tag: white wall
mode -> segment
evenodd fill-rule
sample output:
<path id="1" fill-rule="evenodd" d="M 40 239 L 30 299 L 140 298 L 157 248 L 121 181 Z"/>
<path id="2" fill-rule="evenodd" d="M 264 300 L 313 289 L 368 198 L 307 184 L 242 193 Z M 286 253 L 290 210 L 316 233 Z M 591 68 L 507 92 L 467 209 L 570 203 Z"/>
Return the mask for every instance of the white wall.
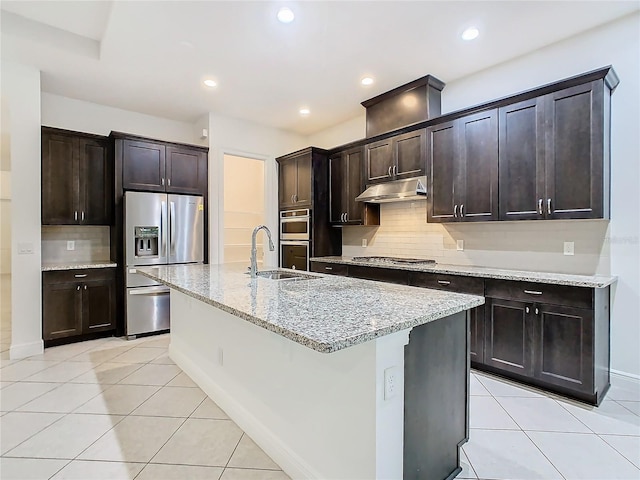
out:
<path id="1" fill-rule="evenodd" d="M 169 141 L 205 145 L 207 140 L 203 142 L 192 123 L 177 121 L 106 106 L 56 95 L 50 93 L 42 92 L 42 125 L 100 135 L 108 135 L 112 131 L 117 131 Z"/>
<path id="2" fill-rule="evenodd" d="M 308 144 L 316 147 L 328 149 L 360 139 L 365 138 L 366 134 L 366 118 L 364 108 L 360 116 L 359 116 L 317 133 L 308 136 Z"/>
<path id="3" fill-rule="evenodd" d="M 221 238 L 223 231 L 223 199 L 221 194 L 224 186 L 223 164 L 225 154 L 265 160 L 265 222 L 271 231 L 275 243 L 278 231 L 277 166 L 274 158 L 308 146 L 308 139 L 300 135 L 233 118 L 212 114 L 208 117 L 208 127 L 204 118 L 200 119 L 196 129 L 209 128 L 209 153 L 210 237 L 209 241 L 210 263 L 218 263 L 223 249 Z M 278 251 L 270 252 L 266 250 L 264 259 L 265 265 L 277 265 Z"/>
<path id="4" fill-rule="evenodd" d="M 41 325 L 41 269 L 40 246 L 41 199 L 40 162 L 40 73 L 36 68 L 3 61 L 1 77 L 1 96 L 3 104 L 2 112 L 8 112 L 9 120 L 7 128 L 10 143 L 12 211 L 11 218 L 11 258 L 12 286 L 11 291 L 12 319 L 12 342 L 10 350 L 10 358 L 19 358 L 40 353 L 43 349 Z M 31 254 L 18 254 L 18 250 L 21 246 L 30 248 Z M 5 134 L 5 123 L 3 118 L 3 134 Z"/>
<path id="5" fill-rule="evenodd" d="M 612 291 L 611 352 L 612 370 L 640 377 L 640 323 L 637 318 L 640 307 L 640 186 L 640 137 L 637 132 L 640 121 L 640 13 L 619 20 L 446 85 L 442 97 L 443 113 L 449 112 L 528 89 L 612 64 L 622 81 L 612 96 L 611 175 L 611 221 L 523 222 L 507 222 L 452 226 L 429 226 L 431 234 L 443 238 L 443 243 L 429 242 L 429 253 L 440 252 L 446 263 L 476 264 L 512 268 L 519 262 L 526 268 L 574 273 L 610 273 L 619 277 Z M 387 240 L 391 235 L 424 230 L 421 220 L 410 221 L 413 213 L 405 212 L 402 232 L 393 231 L 393 225 L 382 225 L 379 230 L 360 227 L 344 228 L 343 241 L 346 254 L 390 254 L 394 251 L 382 251 L 379 245 L 391 245 Z M 358 139 L 358 121 L 364 131 L 364 117 L 359 117 L 351 126 L 354 136 L 346 139 L 334 128 L 310 137 L 328 147 Z M 576 254 L 574 258 L 562 256 L 563 241 L 575 241 Z M 423 252 L 426 246 L 400 245 L 407 253 Z M 465 251 L 457 253 L 454 249 L 457 238 L 465 241 Z M 374 249 L 359 247 L 362 238 L 368 238 Z M 376 235 L 382 236 L 376 248 Z M 389 213 L 395 207 L 386 207 Z"/>

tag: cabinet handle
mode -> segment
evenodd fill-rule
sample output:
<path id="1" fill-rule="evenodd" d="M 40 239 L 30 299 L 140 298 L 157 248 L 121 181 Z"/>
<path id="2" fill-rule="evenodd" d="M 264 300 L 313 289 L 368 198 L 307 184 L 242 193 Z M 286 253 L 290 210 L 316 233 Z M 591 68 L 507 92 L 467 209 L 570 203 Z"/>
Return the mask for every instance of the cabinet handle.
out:
<path id="1" fill-rule="evenodd" d="M 438 280 L 437 283 L 443 285 L 450 285 L 451 282 L 449 281 Z"/>
<path id="2" fill-rule="evenodd" d="M 74 211 L 74 221 L 77 221 L 78 219 L 78 212 L 76 211 Z"/>
<path id="3" fill-rule="evenodd" d="M 392 172 L 392 166 L 389 166 L 388 171 L 388 176 L 391 177 L 392 175 L 391 170 Z"/>
<path id="4" fill-rule="evenodd" d="M 530 313 L 530 309 L 527 305 L 527 307 L 525 307 L 525 311 L 527 314 Z"/>
<path id="5" fill-rule="evenodd" d="M 294 194 L 294 200 L 297 204 L 298 200 L 298 195 L 296 194 Z"/>
<path id="6" fill-rule="evenodd" d="M 463 209 L 464 205 L 465 204 L 461 204 L 460 207 L 460 216 L 461 218 L 464 217 Z"/>
<path id="7" fill-rule="evenodd" d="M 345 222 L 348 222 L 348 212 L 346 212 L 345 215 Z"/>
<path id="8" fill-rule="evenodd" d="M 543 199 L 541 198 L 539 199 L 538 200 L 538 213 L 539 215 L 543 215 Z"/>
<path id="9" fill-rule="evenodd" d="M 333 268 L 331 267 L 325 267 L 325 270 L 333 270 Z"/>
<path id="10" fill-rule="evenodd" d="M 75 274 L 74 277 L 77 278 L 83 278 L 87 277 L 87 274 Z"/>
<path id="11" fill-rule="evenodd" d="M 83 210 L 81 213 L 81 220 L 84 221 L 85 217 L 85 213 Z"/>
<path id="12" fill-rule="evenodd" d="M 161 180 L 161 185 L 164 186 L 165 184 L 165 180 L 163 177 Z"/>
<path id="13" fill-rule="evenodd" d="M 84 285 L 84 290 L 87 290 L 87 285 Z"/>
<path id="14" fill-rule="evenodd" d="M 539 313 L 539 309 L 537 308 L 535 308 L 535 314 L 538 315 Z"/>
<path id="15" fill-rule="evenodd" d="M 397 174 L 397 166 L 395 165 L 393 165 L 393 175 L 396 176 Z"/>
<path id="16" fill-rule="evenodd" d="M 169 178 L 168 177 L 167 182 L 168 186 L 171 186 L 171 179 Z"/>
<path id="17" fill-rule="evenodd" d="M 454 206 L 454 218 L 457 218 L 457 212 L 458 206 L 456 203 Z"/>
<path id="18" fill-rule="evenodd" d="M 80 289 L 80 285 L 77 285 L 77 291 L 81 290 Z"/>
<path id="19" fill-rule="evenodd" d="M 551 198 L 548 198 L 547 201 L 547 214 L 550 215 L 551 215 L 552 211 L 551 210 Z"/>
<path id="20" fill-rule="evenodd" d="M 524 293 L 534 295 L 542 295 L 543 293 L 542 291 L 524 290 Z"/>

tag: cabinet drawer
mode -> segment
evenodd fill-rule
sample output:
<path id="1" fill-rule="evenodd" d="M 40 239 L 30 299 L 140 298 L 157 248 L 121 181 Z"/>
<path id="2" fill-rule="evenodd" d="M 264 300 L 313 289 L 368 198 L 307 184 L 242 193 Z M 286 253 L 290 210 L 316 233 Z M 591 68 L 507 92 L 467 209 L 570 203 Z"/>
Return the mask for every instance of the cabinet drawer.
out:
<path id="1" fill-rule="evenodd" d="M 406 271 L 385 268 L 367 267 L 355 265 L 349 265 L 349 276 L 357 278 L 371 280 L 407 285 L 408 283 L 408 272 Z"/>
<path id="2" fill-rule="evenodd" d="M 496 298 L 549 304 L 571 306 L 583 308 L 592 308 L 593 304 L 593 300 L 592 289 L 584 287 L 577 287 L 526 282 L 522 282 L 501 280 L 486 280 L 486 296 Z"/>
<path id="3" fill-rule="evenodd" d="M 442 274 L 418 272 L 409 272 L 409 285 L 435 289 L 451 291 L 459 293 L 474 294 L 484 296 L 484 280 L 480 278 L 461 276 Z"/>
<path id="4" fill-rule="evenodd" d="M 115 279 L 115 268 L 96 268 L 92 269 L 78 269 L 55 271 L 47 271 L 43 272 L 43 283 L 48 284 L 62 283 L 79 282 L 85 282 L 95 280 L 104 280 Z"/>
<path id="5" fill-rule="evenodd" d="M 348 276 L 348 272 L 349 268 L 347 264 L 340 264 L 324 262 L 311 262 L 311 271 L 314 272 L 330 274 L 342 276 Z"/>

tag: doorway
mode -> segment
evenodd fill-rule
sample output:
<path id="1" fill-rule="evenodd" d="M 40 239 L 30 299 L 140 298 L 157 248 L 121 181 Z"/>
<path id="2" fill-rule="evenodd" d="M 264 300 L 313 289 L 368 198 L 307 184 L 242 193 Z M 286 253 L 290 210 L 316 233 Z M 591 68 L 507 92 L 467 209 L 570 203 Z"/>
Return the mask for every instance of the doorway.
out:
<path id="1" fill-rule="evenodd" d="M 223 160 L 224 176 L 223 245 L 223 263 L 236 262 L 246 262 L 248 267 L 251 253 L 251 236 L 253 229 L 258 225 L 265 224 L 265 162 L 262 160 L 234 155 L 224 154 Z M 260 234 L 257 240 L 257 256 L 258 262 L 262 262 L 264 258 L 264 246 L 265 235 Z"/>

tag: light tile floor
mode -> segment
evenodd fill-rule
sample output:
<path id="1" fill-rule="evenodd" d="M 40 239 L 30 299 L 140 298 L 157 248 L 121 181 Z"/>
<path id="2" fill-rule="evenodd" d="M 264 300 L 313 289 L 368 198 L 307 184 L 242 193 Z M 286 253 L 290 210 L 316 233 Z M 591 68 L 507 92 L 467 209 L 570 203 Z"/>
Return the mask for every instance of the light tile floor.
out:
<path id="1" fill-rule="evenodd" d="M 0 337 L 0 476 L 2 480 L 39 479 L 234 480 L 285 480 L 290 478 L 176 366 L 167 355 L 169 335 L 144 338 L 132 341 L 110 338 L 47 349 L 44 354 L 19 361 L 9 360 L 10 324 L 5 321 L 10 310 L 4 301 Z M 470 441 L 462 447 L 463 472 L 457 478 L 490 480 L 549 479 L 585 480 L 640 479 L 640 382 L 614 376 L 609 394 L 599 409 L 473 371 L 471 376 Z"/>

